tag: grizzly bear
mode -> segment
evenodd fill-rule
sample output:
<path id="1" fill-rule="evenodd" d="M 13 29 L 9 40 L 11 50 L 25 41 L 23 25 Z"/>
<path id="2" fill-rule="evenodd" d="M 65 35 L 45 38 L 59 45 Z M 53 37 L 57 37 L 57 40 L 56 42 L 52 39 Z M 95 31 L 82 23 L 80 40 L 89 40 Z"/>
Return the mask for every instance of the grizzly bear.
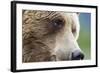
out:
<path id="1" fill-rule="evenodd" d="M 76 60 L 82 60 L 84 57 L 84 55 L 82 51 L 78 45 L 77 41 L 79 34 L 80 27 L 79 20 L 79 14 L 74 12 L 70 12 L 56 11 L 50 11 L 32 10 L 22 10 L 22 62 L 26 63 L 31 62 L 37 62 L 54 61 L 59 61 Z"/>

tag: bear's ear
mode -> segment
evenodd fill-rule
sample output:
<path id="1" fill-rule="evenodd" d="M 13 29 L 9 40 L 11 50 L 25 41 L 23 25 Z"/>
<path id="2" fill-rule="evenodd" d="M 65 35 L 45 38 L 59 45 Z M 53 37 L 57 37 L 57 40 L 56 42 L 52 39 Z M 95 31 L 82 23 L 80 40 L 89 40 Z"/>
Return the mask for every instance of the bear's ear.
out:
<path id="1" fill-rule="evenodd" d="M 79 16 L 81 14 L 78 12 L 75 13 Z"/>

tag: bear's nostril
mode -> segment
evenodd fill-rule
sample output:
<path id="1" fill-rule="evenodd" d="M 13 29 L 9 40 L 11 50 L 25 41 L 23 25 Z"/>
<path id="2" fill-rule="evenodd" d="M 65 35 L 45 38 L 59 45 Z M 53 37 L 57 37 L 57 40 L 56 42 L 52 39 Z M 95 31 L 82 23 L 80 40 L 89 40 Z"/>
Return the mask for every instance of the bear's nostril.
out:
<path id="1" fill-rule="evenodd" d="M 78 51 L 74 51 L 72 54 L 72 58 L 71 56 L 72 60 L 83 60 L 84 58 L 84 54 L 82 52 Z"/>

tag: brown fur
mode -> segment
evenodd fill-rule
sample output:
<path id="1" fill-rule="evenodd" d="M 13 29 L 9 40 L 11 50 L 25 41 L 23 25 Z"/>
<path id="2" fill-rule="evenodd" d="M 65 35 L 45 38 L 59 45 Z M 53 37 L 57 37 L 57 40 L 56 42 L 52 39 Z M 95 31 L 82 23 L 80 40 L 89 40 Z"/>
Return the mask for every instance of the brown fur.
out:
<path id="1" fill-rule="evenodd" d="M 64 24 L 65 22 L 63 18 L 59 13 L 52 11 L 41 11 L 23 10 L 23 17 L 22 15 L 23 21 L 22 30 L 23 44 L 22 59 L 23 57 L 22 61 L 25 62 L 34 62 L 45 61 L 49 61 L 53 60 L 52 61 L 56 60 L 56 58 L 55 54 L 52 53 L 53 49 L 54 47 L 55 49 L 56 36 L 59 34 L 57 33 L 63 31 L 63 30 Z M 56 20 L 56 19 L 60 20 L 60 23 L 63 24 L 63 26 L 59 26 L 58 28 L 53 28 L 55 27 L 50 24 L 53 24 L 54 20 Z"/>

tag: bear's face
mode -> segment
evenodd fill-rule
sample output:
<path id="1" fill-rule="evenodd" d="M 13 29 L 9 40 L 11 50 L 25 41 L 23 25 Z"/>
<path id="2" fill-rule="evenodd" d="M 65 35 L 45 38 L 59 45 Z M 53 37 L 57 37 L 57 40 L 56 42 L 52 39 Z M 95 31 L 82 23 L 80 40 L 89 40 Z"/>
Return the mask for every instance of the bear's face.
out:
<path id="1" fill-rule="evenodd" d="M 77 39 L 79 35 L 79 29 L 80 29 L 78 17 L 77 13 L 58 12 L 56 11 L 41 11 L 23 10 L 23 31 L 22 29 L 23 33 L 23 56 L 25 60 L 24 59 L 25 63 L 27 61 L 31 62 L 29 61 L 47 61 L 48 58 L 48 62 L 50 60 L 72 60 L 76 58 L 79 59 L 83 59 L 83 56 L 78 55 L 76 54 L 81 53 L 81 49 L 79 47 L 77 43 Z M 28 52 L 26 51 L 31 51 L 28 56 L 24 55 Z M 34 56 L 34 59 L 33 57 L 29 57 L 29 56 Z M 76 57 L 79 56 L 80 58 Z M 41 56 L 39 57 L 36 56 Z M 74 53 L 75 52 L 77 53 Z M 31 52 L 31 55 L 30 54 Z M 39 59 L 40 58 L 42 59 Z"/>

